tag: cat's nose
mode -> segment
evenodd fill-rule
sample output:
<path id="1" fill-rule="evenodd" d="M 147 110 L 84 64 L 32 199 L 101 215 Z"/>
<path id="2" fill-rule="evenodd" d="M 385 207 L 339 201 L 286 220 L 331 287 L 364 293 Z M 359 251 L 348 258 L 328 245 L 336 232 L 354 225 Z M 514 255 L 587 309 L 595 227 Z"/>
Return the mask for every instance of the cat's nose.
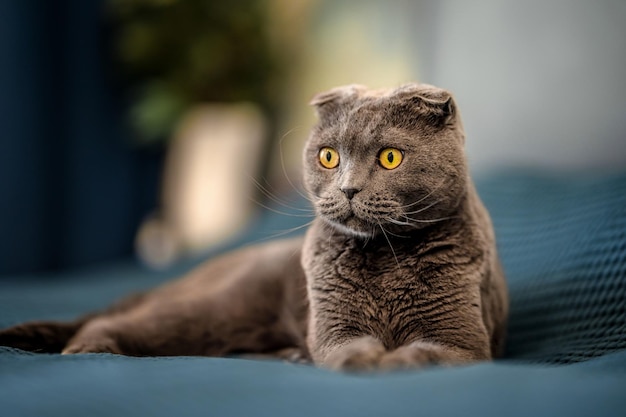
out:
<path id="1" fill-rule="evenodd" d="M 353 188 L 342 188 L 341 190 L 346 196 L 349 200 L 351 200 L 355 194 L 359 192 L 360 190 L 361 189 Z"/>

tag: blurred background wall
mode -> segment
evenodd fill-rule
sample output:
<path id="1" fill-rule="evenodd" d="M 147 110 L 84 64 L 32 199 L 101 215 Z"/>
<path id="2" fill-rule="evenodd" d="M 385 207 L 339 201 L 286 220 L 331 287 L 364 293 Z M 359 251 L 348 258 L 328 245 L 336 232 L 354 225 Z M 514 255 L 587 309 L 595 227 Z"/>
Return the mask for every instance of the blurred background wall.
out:
<path id="1" fill-rule="evenodd" d="M 523 2 L 490 0 L 472 1 L 442 0 L 439 4 L 436 29 L 431 33 L 433 41 L 432 64 L 423 70 L 423 78 L 454 91 L 459 101 L 468 135 L 468 154 L 474 170 L 484 171 L 498 167 L 521 166 L 551 169 L 618 169 L 626 166 L 626 30 L 626 2 L 615 0 L 586 1 L 582 0 L 527 1 Z"/>
<path id="2" fill-rule="evenodd" d="M 124 102 L 122 93 L 112 80 L 111 65 L 104 52 L 107 36 L 101 23 L 102 3 L 97 1 L 68 0 L 40 1 L 33 0 L 17 1 L 0 1 L 0 273 L 7 274 L 59 269 L 98 262 L 130 255 L 137 223 L 155 203 L 162 151 L 134 147 L 123 127 Z"/>
<path id="3" fill-rule="evenodd" d="M 218 96 L 216 87 L 204 89 L 195 99 L 255 102 L 267 118 L 267 138 L 258 154 L 259 168 L 250 174 L 279 194 L 291 192 L 284 172 L 294 181 L 298 176 L 301 146 L 315 117 L 306 104 L 314 93 L 342 84 L 359 83 L 375 87 L 395 86 L 413 80 L 435 84 L 455 92 L 467 130 L 468 157 L 474 173 L 482 175 L 498 169 L 519 167 L 566 171 L 622 170 L 626 164 L 626 47 L 626 3 L 620 0 L 479 1 L 267 0 L 221 3 L 205 1 L 218 9 L 188 24 L 211 33 L 210 42 L 193 48 L 195 75 L 225 56 L 232 57 L 235 68 L 205 75 L 207 80 L 226 87 Z M 135 236 L 144 218 L 162 206 L 162 172 L 175 135 L 176 117 L 153 144 L 136 140 L 140 135 L 130 116 L 139 114 L 147 122 L 171 121 L 167 115 L 179 115 L 187 102 L 160 93 L 143 102 L 133 94 L 148 78 L 141 72 L 126 78 L 117 42 L 124 26 L 111 17 L 111 4 L 142 7 L 139 20 L 158 16 L 166 22 L 183 0 L 82 1 L 78 0 L 0 1 L 0 263 L 0 275 L 63 269 L 132 256 Z M 155 50 L 184 70 L 187 61 L 169 56 L 180 48 L 169 45 Z M 196 45 L 193 30 L 188 41 L 181 37 L 181 45 Z M 240 26 L 258 35 L 239 35 Z M 214 174 L 214 178 L 228 178 L 228 171 Z M 202 8 L 202 0 L 186 2 Z M 211 13 L 219 13 L 219 19 L 211 23 Z M 153 72 L 149 81 L 164 77 Z M 254 48 L 243 54 L 243 46 Z"/>
<path id="4" fill-rule="evenodd" d="M 324 1 L 311 31 L 312 51 L 307 54 L 312 81 L 305 84 L 309 93 L 339 84 L 354 82 L 374 86 L 394 86 L 411 79 L 451 89 L 458 100 L 468 135 L 467 142 L 468 157 L 474 172 L 479 173 L 505 167 L 518 166 L 552 169 L 618 169 L 626 165 L 626 28 L 626 2 L 618 0 L 557 0 L 520 2 L 496 0 L 465 1 L 461 0 L 384 1 Z"/>

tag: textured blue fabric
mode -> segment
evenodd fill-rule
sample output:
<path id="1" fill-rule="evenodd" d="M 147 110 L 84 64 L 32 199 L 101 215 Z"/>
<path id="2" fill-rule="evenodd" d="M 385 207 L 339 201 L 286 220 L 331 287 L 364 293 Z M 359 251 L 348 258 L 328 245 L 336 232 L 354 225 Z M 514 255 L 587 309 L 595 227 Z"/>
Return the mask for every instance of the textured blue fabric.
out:
<path id="1" fill-rule="evenodd" d="M 500 176 L 481 183 L 481 194 L 492 215 L 497 234 L 500 251 L 509 282 L 511 297 L 511 313 L 507 356 L 540 362 L 557 363 L 576 362 L 626 348 L 626 178 L 622 175 L 598 178 L 544 178 L 520 174 Z"/>
<path id="2" fill-rule="evenodd" d="M 131 358 L 113 355 L 39 355 L 0 347 L 0 414 L 5 415 L 169 416 L 173 415 L 224 416 L 325 416 L 342 415 L 377 416 L 437 415 L 500 416 L 626 416 L 626 332 L 624 308 L 626 301 L 626 174 L 599 178 L 575 178 L 514 174 L 493 176 L 479 183 L 479 190 L 491 212 L 498 236 L 500 250 L 509 281 L 512 302 L 507 357 L 498 361 L 455 368 L 434 368 L 418 371 L 355 376 L 336 373 L 312 367 L 275 362 L 217 358 Z M 0 327 L 35 318 L 68 318 L 106 304 L 129 291 L 151 287 L 189 268 L 193 262 L 176 270 L 158 274 L 147 272 L 130 263 L 64 274 L 53 280 L 38 276 L 0 281 Z M 268 214 L 233 246 L 260 239 L 297 225 L 302 219 Z"/>
<path id="3" fill-rule="evenodd" d="M 108 355 L 85 355 L 69 357 L 25 354 L 4 351 L 0 357 L 0 405 L 3 415 L 62 416 L 298 416 L 458 416 L 605 416 L 609 417 L 623 416 L 626 405 L 624 392 L 626 354 L 622 352 L 600 358 L 595 361 L 560 367 L 524 366 L 504 362 L 451 369 L 435 369 L 418 372 L 404 372 L 382 375 L 351 376 L 314 368 L 281 363 L 215 358 L 130 358 Z"/>

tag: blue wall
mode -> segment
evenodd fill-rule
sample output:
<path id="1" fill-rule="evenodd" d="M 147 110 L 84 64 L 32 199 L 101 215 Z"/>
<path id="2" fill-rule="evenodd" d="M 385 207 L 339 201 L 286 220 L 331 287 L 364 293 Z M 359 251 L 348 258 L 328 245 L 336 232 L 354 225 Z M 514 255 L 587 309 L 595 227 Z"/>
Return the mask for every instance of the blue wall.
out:
<path id="1" fill-rule="evenodd" d="M 133 237 L 139 221 L 157 202 L 158 175 L 163 153 L 161 149 L 139 149 L 134 147 L 124 124 L 124 109 L 119 83 L 114 76 L 107 54 L 107 32 L 103 23 L 101 2 L 74 0 L 23 1 L 0 1 L 0 170 L 0 274 L 11 274 L 67 268 L 131 255 Z"/>

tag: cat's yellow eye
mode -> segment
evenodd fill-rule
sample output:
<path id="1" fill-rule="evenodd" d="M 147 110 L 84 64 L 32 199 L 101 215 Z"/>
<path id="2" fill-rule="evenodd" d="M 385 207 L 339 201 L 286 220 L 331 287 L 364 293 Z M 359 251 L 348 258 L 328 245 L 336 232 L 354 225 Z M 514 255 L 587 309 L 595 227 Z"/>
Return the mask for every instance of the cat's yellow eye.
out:
<path id="1" fill-rule="evenodd" d="M 379 162 L 382 167 L 389 170 L 395 169 L 399 166 L 403 159 L 403 154 L 400 150 L 393 148 L 385 148 L 380 152 L 379 157 Z"/>
<path id="2" fill-rule="evenodd" d="M 320 149 L 319 156 L 319 160 L 323 167 L 330 169 L 336 168 L 339 163 L 339 153 L 334 149 L 330 147 L 324 147 Z"/>

